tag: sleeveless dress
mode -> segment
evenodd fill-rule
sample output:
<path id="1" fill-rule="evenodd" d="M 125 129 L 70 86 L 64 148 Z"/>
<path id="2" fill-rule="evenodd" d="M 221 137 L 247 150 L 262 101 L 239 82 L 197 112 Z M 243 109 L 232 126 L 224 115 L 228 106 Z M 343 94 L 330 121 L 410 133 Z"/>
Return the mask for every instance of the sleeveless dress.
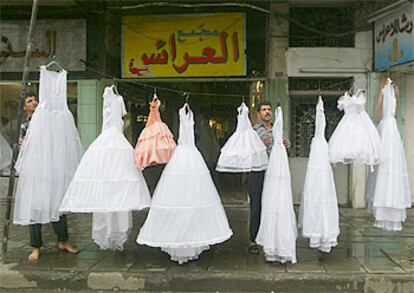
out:
<path id="1" fill-rule="evenodd" d="M 365 164 L 372 167 L 380 162 L 380 140 L 378 132 L 365 109 L 366 98 L 362 91 L 358 91 L 356 95 L 350 96 L 347 93 L 338 100 L 338 110 L 344 110 L 345 114 L 339 122 L 330 139 L 329 146 L 330 159 L 331 163 L 343 163 L 345 164 L 357 162 Z"/>
<path id="2" fill-rule="evenodd" d="M 113 87 L 106 87 L 104 91 L 103 120 L 102 132 L 89 147 L 82 159 L 60 207 L 61 211 L 85 213 L 92 212 L 92 238 L 101 249 L 122 250 L 132 224 L 132 218 L 131 211 L 145 208 L 150 205 L 150 195 L 144 178 L 140 170 L 136 169 L 134 162 L 133 148 L 123 134 L 123 123 L 122 117 L 127 114 L 122 96 L 114 94 Z"/>
<path id="3" fill-rule="evenodd" d="M 274 142 L 270 156 L 268 167 L 265 174 L 262 196 L 262 200 L 261 219 L 258 234 L 256 240 L 257 244 L 263 246 L 265 257 L 267 261 L 277 261 L 284 263 L 288 261 L 296 264 L 296 245 L 297 229 L 295 212 L 293 206 L 291 180 L 288 159 L 286 150 L 283 144 L 283 116 L 281 107 L 277 107 L 275 114 L 275 121 L 272 131 L 274 138 Z"/>
<path id="4" fill-rule="evenodd" d="M 368 183 L 368 206 L 375 218 L 375 226 L 387 230 L 398 231 L 402 230 L 401 222 L 404 222 L 406 218 L 406 209 L 412 205 L 406 160 L 403 145 L 395 117 L 396 101 L 394 88 L 390 78 L 382 90 L 383 98 L 383 117 L 378 127 L 381 139 L 381 163 L 375 168 L 375 172 L 370 175 Z"/>
<path id="5" fill-rule="evenodd" d="M 137 238 L 137 243 L 159 248 L 170 255 L 171 259 L 181 264 L 193 259 L 197 259 L 202 251 L 209 249 L 210 245 L 221 243 L 232 236 L 232 232 L 229 226 L 227 218 L 219 196 L 203 157 L 195 146 L 194 137 L 194 125 L 193 114 L 186 103 L 179 111 L 180 123 L 178 145 L 171 159 L 165 168 L 156 187 L 148 216 Z"/>
<path id="6" fill-rule="evenodd" d="M 222 172 L 242 172 L 261 171 L 266 169 L 268 164 L 268 157 L 266 151 L 266 147 L 252 126 L 248 116 L 249 111 L 247 106 L 243 103 L 238 109 L 237 126 L 236 130 L 223 147 L 220 154 L 217 165 L 216 170 Z"/>
<path id="7" fill-rule="evenodd" d="M 335 185 L 333 173 L 329 160 L 329 147 L 324 135 L 326 124 L 322 98 L 321 97 L 316 107 L 315 135 L 312 140 L 307 168 L 300 209 L 299 225 L 302 229 L 302 233 L 304 237 L 309 238 L 311 248 L 316 248 L 324 252 L 330 252 L 331 248 L 337 245 L 337 238 L 339 234 L 339 215 Z"/>
<path id="8" fill-rule="evenodd" d="M 135 162 L 136 166 L 142 169 L 151 166 L 159 164 L 166 164 L 172 156 L 176 146 L 173 136 L 168 127 L 161 119 L 159 109 L 161 103 L 155 94 L 150 105 L 150 111 L 148 120 L 137 141 L 135 149 Z"/>
<path id="9" fill-rule="evenodd" d="M 106 87 L 104 91 L 103 123 L 102 132 L 89 147 L 82 159 L 63 200 L 60 210 L 64 212 L 86 213 L 95 212 L 111 212 L 139 210 L 149 206 L 150 202 L 150 197 L 147 185 L 141 171 L 136 168 L 134 164 L 134 155 L 132 146 L 123 134 L 123 128 L 124 124 L 122 118 L 126 113 L 125 107 L 122 96 L 114 94 L 112 87 Z"/>
<path id="10" fill-rule="evenodd" d="M 24 142 L 22 144 L 16 167 L 19 177 L 16 193 L 13 220 L 15 224 L 27 225 L 39 223 L 41 224 L 59 221 L 59 207 L 83 153 L 78 132 L 76 128 L 72 114 L 68 108 L 66 96 L 67 89 L 66 78 L 68 73 L 64 70 L 58 72 L 48 71 L 44 66 L 40 66 L 39 104 L 31 119 Z"/>

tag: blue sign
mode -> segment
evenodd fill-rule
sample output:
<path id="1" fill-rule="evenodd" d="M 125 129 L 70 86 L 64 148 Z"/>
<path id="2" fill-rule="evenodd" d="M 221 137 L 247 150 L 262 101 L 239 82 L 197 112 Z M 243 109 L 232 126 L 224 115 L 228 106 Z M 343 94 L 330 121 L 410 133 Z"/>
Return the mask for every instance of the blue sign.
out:
<path id="1" fill-rule="evenodd" d="M 375 61 L 374 66 L 375 70 L 384 70 L 396 65 L 402 64 L 414 61 L 414 27 L 413 23 L 414 19 L 414 4 L 410 3 L 409 5 L 403 7 L 398 11 L 383 17 L 375 22 L 374 37 Z"/>

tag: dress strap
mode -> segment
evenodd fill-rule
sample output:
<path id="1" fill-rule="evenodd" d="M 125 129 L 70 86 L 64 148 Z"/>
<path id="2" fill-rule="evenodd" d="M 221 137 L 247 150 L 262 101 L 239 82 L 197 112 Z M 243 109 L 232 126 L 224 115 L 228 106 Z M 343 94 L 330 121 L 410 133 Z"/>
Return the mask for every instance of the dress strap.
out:
<path id="1" fill-rule="evenodd" d="M 191 110 L 188 104 L 189 103 L 185 103 L 182 108 L 179 109 L 179 112 L 180 116 L 183 115 L 187 117 L 188 116 L 190 116 L 187 114 L 191 112 Z"/>
<path id="2" fill-rule="evenodd" d="M 153 96 L 153 97 L 150 104 L 151 104 L 151 107 L 157 107 L 158 110 L 159 106 L 160 108 L 161 102 L 157 96 L 155 92 Z"/>

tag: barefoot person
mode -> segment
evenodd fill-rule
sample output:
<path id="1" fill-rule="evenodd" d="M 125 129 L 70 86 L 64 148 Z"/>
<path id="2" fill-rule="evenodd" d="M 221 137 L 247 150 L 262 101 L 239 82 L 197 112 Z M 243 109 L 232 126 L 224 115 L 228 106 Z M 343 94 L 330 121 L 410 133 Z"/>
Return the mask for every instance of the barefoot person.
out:
<path id="1" fill-rule="evenodd" d="M 67 220 L 65 215 L 61 215 L 58 222 L 52 222 L 53 227 L 54 231 L 57 236 L 58 244 L 58 249 L 67 251 L 67 252 L 75 254 L 79 253 L 79 249 L 72 245 L 68 241 L 68 235 Z M 33 114 L 38 104 L 38 101 L 35 94 L 31 93 L 27 93 L 25 99 L 23 109 L 26 113 L 26 117 L 21 125 L 19 143 L 19 149 L 26 136 L 29 125 Z M 32 252 L 29 254 L 28 259 L 30 261 L 35 261 L 39 259 L 40 255 L 40 249 L 43 244 L 41 232 L 42 224 L 29 224 L 30 239 L 31 245 L 33 248 Z"/>

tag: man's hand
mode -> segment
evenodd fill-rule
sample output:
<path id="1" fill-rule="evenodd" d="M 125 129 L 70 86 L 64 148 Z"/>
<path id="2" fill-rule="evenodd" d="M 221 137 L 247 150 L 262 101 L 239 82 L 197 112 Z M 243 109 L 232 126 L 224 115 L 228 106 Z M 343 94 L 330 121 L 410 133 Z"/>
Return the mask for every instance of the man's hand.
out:
<path id="1" fill-rule="evenodd" d="M 290 146 L 290 142 L 286 139 L 284 139 L 283 142 L 283 144 L 287 150 Z"/>
<path id="2" fill-rule="evenodd" d="M 268 147 L 272 145 L 272 140 L 269 138 L 263 138 L 262 140 L 264 144 Z"/>

